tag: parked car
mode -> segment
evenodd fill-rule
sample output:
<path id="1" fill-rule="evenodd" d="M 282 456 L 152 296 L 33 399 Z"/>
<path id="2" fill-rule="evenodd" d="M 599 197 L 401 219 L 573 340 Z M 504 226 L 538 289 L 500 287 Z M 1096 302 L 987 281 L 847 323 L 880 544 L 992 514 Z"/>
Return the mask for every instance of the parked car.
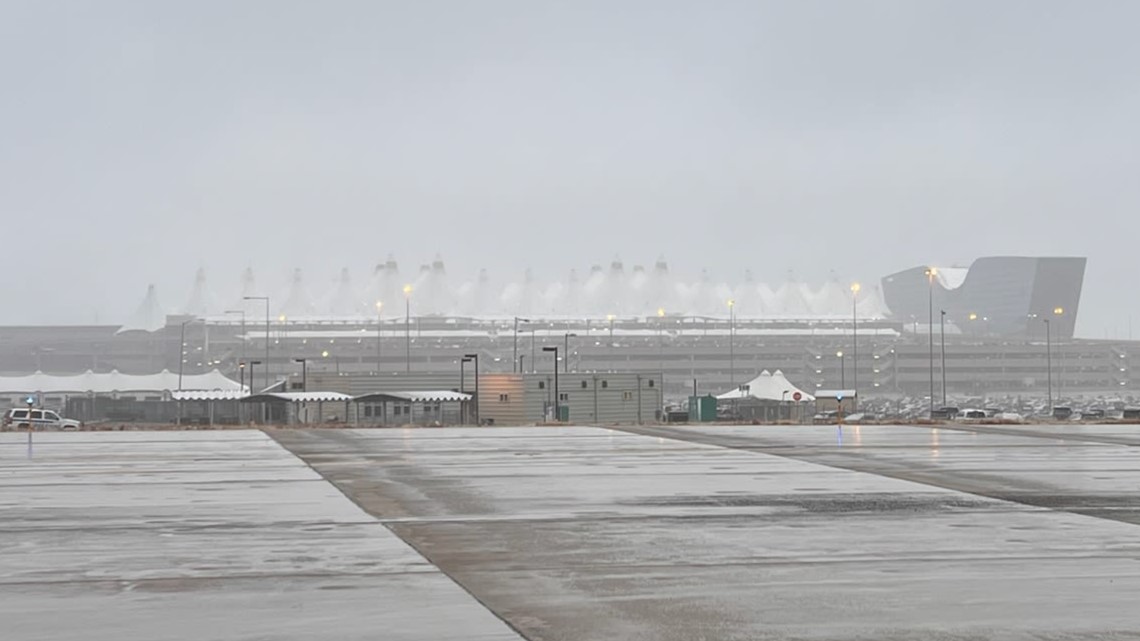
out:
<path id="1" fill-rule="evenodd" d="M 980 420 L 988 418 L 987 414 L 985 410 L 977 409 L 966 409 L 961 411 L 957 415 L 957 419 L 962 420 Z"/>
<path id="2" fill-rule="evenodd" d="M 35 429 L 49 429 L 76 430 L 81 427 L 81 423 L 75 420 L 64 418 L 52 410 L 38 409 L 17 408 L 9 410 L 4 416 L 3 423 L 5 427 L 13 425 L 21 429 L 27 429 L 30 414 L 31 425 Z"/>

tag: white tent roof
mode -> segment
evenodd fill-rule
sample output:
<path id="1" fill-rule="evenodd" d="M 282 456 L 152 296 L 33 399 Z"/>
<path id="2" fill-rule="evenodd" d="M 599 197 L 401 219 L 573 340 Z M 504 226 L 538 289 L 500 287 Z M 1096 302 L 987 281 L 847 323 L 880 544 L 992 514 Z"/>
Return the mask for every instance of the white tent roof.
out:
<path id="1" fill-rule="evenodd" d="M 792 401 L 795 393 L 799 392 L 801 396 L 800 401 L 814 401 L 816 397 L 798 388 L 790 382 L 780 370 L 771 373 L 766 369 L 756 378 L 737 389 L 732 390 L 718 396 L 718 400 L 753 399 L 773 401 Z"/>
<path id="2" fill-rule="evenodd" d="M 355 398 L 357 402 L 384 401 L 394 401 L 399 400 L 411 402 L 464 402 L 469 401 L 474 397 L 470 394 L 447 390 L 436 390 L 434 391 L 407 391 L 379 392 L 362 395 Z"/>
<path id="3" fill-rule="evenodd" d="M 71 375 L 54 375 L 37 372 L 32 375 L 0 377 L 0 393 L 95 393 L 126 392 L 161 392 L 179 390 L 179 374 L 165 370 L 156 374 L 142 375 L 123 374 L 115 370 L 105 373 L 96 373 L 89 370 L 83 374 Z M 203 374 L 189 374 L 182 376 L 181 390 L 241 390 L 238 382 L 228 378 L 216 369 Z"/>
<path id="4" fill-rule="evenodd" d="M 166 323 L 166 314 L 158 300 L 155 286 L 151 283 L 148 287 L 146 296 L 132 316 L 120 328 L 116 333 L 120 333 L 134 330 L 152 332 L 162 329 Z"/>

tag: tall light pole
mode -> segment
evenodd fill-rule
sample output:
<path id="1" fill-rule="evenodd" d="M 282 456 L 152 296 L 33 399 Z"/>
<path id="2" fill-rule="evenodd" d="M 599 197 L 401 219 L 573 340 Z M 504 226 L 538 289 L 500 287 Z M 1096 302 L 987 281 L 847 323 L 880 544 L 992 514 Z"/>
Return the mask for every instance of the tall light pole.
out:
<path id="1" fill-rule="evenodd" d="M 307 392 L 307 358 L 297 358 L 293 361 L 302 365 L 302 393 Z M 307 401 L 302 400 L 303 422 L 308 423 Z"/>
<path id="2" fill-rule="evenodd" d="M 406 284 L 403 288 L 403 292 L 405 296 L 406 308 L 405 328 L 406 340 L 406 372 L 410 374 L 410 354 L 411 348 L 410 325 L 410 298 L 414 287 L 410 284 Z"/>
<path id="3" fill-rule="evenodd" d="M 465 393 L 465 364 L 472 361 L 472 359 L 465 356 L 460 359 L 460 384 L 459 391 L 461 394 Z"/>
<path id="4" fill-rule="evenodd" d="M 924 272 L 928 279 L 929 321 L 928 329 L 929 345 L 929 378 L 930 386 L 929 388 L 930 400 L 929 406 L 930 418 L 932 421 L 934 417 L 934 379 L 933 356 L 934 352 L 933 341 L 933 281 L 937 271 L 934 267 L 928 267 Z"/>
<path id="5" fill-rule="evenodd" d="M 269 387 L 270 376 L 269 371 L 269 367 L 270 347 L 269 343 L 270 339 L 270 298 L 267 296 L 244 296 L 243 300 L 262 300 L 265 304 L 265 358 L 264 362 L 265 372 L 265 381 L 266 387 Z M 252 382 L 252 370 L 251 372 L 251 384 Z"/>
<path id="6" fill-rule="evenodd" d="M 734 352 L 735 317 L 734 311 L 735 303 L 735 299 L 730 299 L 726 302 L 730 313 L 729 357 L 730 355 L 730 388 L 735 390 L 735 375 Z"/>
<path id="7" fill-rule="evenodd" d="M 240 322 L 240 331 L 242 339 L 240 362 L 244 362 L 247 360 L 246 349 L 245 324 L 245 310 L 226 310 L 224 314 L 240 314 L 241 321 Z"/>
<path id="8" fill-rule="evenodd" d="M 522 373 L 518 352 L 518 331 L 520 322 L 531 323 L 530 319 L 514 316 L 513 349 L 513 358 L 515 370 L 516 373 Z"/>
<path id="9" fill-rule="evenodd" d="M 474 362 L 475 388 L 474 406 L 475 420 L 476 426 L 481 425 L 480 417 L 479 380 L 479 361 L 478 354 L 467 354 L 463 357 Z"/>
<path id="10" fill-rule="evenodd" d="M 182 392 L 183 374 L 183 370 L 186 357 L 185 329 L 187 324 L 194 322 L 198 318 L 191 318 L 181 322 L 180 333 L 179 367 L 178 380 L 178 391 Z M 177 407 L 178 413 L 176 424 L 180 424 L 181 420 L 182 400 L 180 396 Z M 29 421 L 31 420 L 29 414 Z"/>
<path id="11" fill-rule="evenodd" d="M 852 295 L 852 333 L 853 377 L 853 388 L 855 401 L 857 402 L 858 396 L 858 354 L 857 331 L 857 303 L 858 295 L 861 289 L 861 284 L 855 281 L 850 288 Z"/>
<path id="12" fill-rule="evenodd" d="M 307 392 L 307 358 L 295 358 L 294 362 L 302 365 L 302 392 Z"/>
<path id="13" fill-rule="evenodd" d="M 187 324 L 188 324 L 200 319 L 196 318 L 191 318 L 181 322 L 180 333 L 180 352 L 178 382 L 178 391 L 182 391 L 183 375 L 183 369 L 186 356 L 185 329 Z"/>
<path id="14" fill-rule="evenodd" d="M 945 345 L 945 326 L 946 310 L 940 310 L 940 325 L 941 373 L 942 395 L 942 402 L 943 406 L 947 406 L 946 360 Z"/>
<path id="15" fill-rule="evenodd" d="M 1052 375 L 1051 368 L 1051 328 L 1050 318 L 1042 318 L 1045 325 L 1046 335 L 1047 359 L 1047 386 L 1048 400 L 1047 409 L 1050 416 L 1053 414 Z"/>
<path id="16" fill-rule="evenodd" d="M 376 351 L 377 375 L 381 373 L 382 368 L 381 364 L 382 314 L 383 302 L 378 300 L 375 304 L 377 316 Z"/>
<path id="17" fill-rule="evenodd" d="M 1064 366 L 1063 355 L 1061 361 L 1060 370 L 1058 374 L 1058 397 L 1063 397 L 1063 384 Z M 1062 316 L 1064 312 L 1064 307 L 1055 307 L 1053 311 L 1054 316 Z"/>
<path id="18" fill-rule="evenodd" d="M 553 347 L 543 347 L 543 352 L 552 352 L 554 355 L 554 362 L 553 366 L 554 374 L 554 398 L 555 420 L 560 422 L 561 420 L 558 371 L 558 360 L 559 348 L 555 346 Z"/>
<path id="19" fill-rule="evenodd" d="M 564 333 L 564 350 L 563 355 L 564 369 L 564 373 L 569 373 L 568 369 L 570 357 L 569 344 L 569 338 L 579 336 L 575 333 Z"/>

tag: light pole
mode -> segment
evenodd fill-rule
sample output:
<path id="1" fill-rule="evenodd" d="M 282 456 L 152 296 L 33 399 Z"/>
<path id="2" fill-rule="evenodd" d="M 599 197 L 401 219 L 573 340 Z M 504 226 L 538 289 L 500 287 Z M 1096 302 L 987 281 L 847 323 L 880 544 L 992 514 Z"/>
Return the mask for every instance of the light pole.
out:
<path id="1" fill-rule="evenodd" d="M 250 372 L 249 376 L 250 382 L 250 396 L 253 396 L 254 367 L 262 362 L 257 360 L 252 360 L 250 363 Z M 261 402 L 261 417 L 264 424 L 267 418 L 266 413 L 266 404 Z M 251 412 L 251 424 L 254 420 Z"/>
<path id="2" fill-rule="evenodd" d="M 1063 401 L 1063 385 L 1064 365 L 1063 354 L 1061 358 L 1060 370 L 1058 374 L 1058 397 L 1062 397 Z M 1054 316 L 1062 316 L 1064 312 L 1064 307 L 1055 307 L 1053 311 Z"/>
<path id="3" fill-rule="evenodd" d="M 735 299 L 729 299 L 727 302 L 730 314 L 730 334 L 729 338 L 730 374 L 730 388 L 735 390 L 735 375 L 734 352 L 735 317 L 734 311 L 735 303 Z"/>
<path id="4" fill-rule="evenodd" d="M 614 314 L 607 314 L 606 318 L 608 322 L 609 328 L 609 339 L 612 347 L 614 332 L 614 322 L 616 318 Z"/>
<path id="5" fill-rule="evenodd" d="M 569 344 L 568 342 L 570 337 L 577 337 L 577 333 L 564 333 L 564 349 L 563 354 L 564 368 L 564 373 L 568 373 L 568 369 L 570 357 Z"/>
<path id="6" fill-rule="evenodd" d="M 181 322 L 180 333 L 179 367 L 178 380 L 178 391 L 182 392 L 183 372 L 186 355 L 185 330 L 187 324 L 194 322 L 198 318 L 191 318 Z M 176 424 L 181 424 L 182 404 L 181 394 L 178 402 L 177 409 L 178 413 L 177 417 Z"/>
<path id="7" fill-rule="evenodd" d="M 410 326 L 410 298 L 414 287 L 410 284 L 406 284 L 403 288 L 403 292 L 405 296 L 406 308 L 405 328 L 406 340 L 406 372 L 410 373 L 410 353 L 411 349 Z"/>
<path id="8" fill-rule="evenodd" d="M 241 342 L 242 340 L 240 362 L 243 362 L 247 360 L 246 349 L 245 324 L 245 310 L 226 310 L 224 314 L 240 314 L 241 319 L 240 324 Z"/>
<path id="9" fill-rule="evenodd" d="M 518 330 L 520 322 L 531 323 L 530 319 L 514 316 L 513 349 L 513 360 L 517 367 L 516 373 L 521 373 L 521 362 L 518 353 Z"/>
<path id="10" fill-rule="evenodd" d="M 839 360 L 841 373 L 841 383 L 840 387 L 841 391 L 845 389 L 845 369 L 844 352 L 840 350 L 836 352 L 836 356 Z"/>
<path id="11" fill-rule="evenodd" d="M 947 406 L 946 360 L 945 345 L 945 326 L 946 310 L 940 310 L 940 327 L 941 371 L 942 397 L 942 402 L 943 406 Z"/>
<path id="12" fill-rule="evenodd" d="M 196 318 L 191 318 L 181 322 L 180 333 L 180 356 L 178 380 L 178 391 L 182 391 L 183 375 L 183 368 L 186 356 L 185 329 L 187 324 L 188 324 L 200 319 Z"/>
<path id="13" fill-rule="evenodd" d="M 928 328 L 929 348 L 929 381 L 930 385 L 929 389 L 930 399 L 929 405 L 930 419 L 933 420 L 934 416 L 934 382 L 933 355 L 934 351 L 933 342 L 933 281 L 937 271 L 932 267 L 928 267 L 924 272 L 928 279 L 929 322 Z"/>
<path id="14" fill-rule="evenodd" d="M 853 390 L 856 401 L 858 397 L 858 371 L 857 326 L 857 298 L 861 288 L 861 284 L 855 281 L 850 288 L 852 295 L 852 326 L 853 334 L 852 339 L 853 371 Z"/>
<path id="15" fill-rule="evenodd" d="M 381 351 L 382 315 L 383 302 L 378 300 L 375 304 L 377 315 L 376 353 L 377 371 L 378 376 L 381 372 Z"/>
<path id="16" fill-rule="evenodd" d="M 307 358 L 297 358 L 293 361 L 302 365 L 302 392 L 307 392 Z"/>
<path id="17" fill-rule="evenodd" d="M 266 387 L 269 387 L 270 373 L 269 375 L 270 343 L 270 300 L 268 296 L 244 296 L 243 300 L 262 300 L 265 304 L 265 358 L 264 362 L 265 372 L 265 381 Z M 251 384 L 252 382 L 252 370 L 251 372 Z"/>
<path id="18" fill-rule="evenodd" d="M 460 358 L 460 383 L 459 392 L 463 395 L 465 392 L 465 364 L 473 359 L 466 357 Z"/>
<path id="19" fill-rule="evenodd" d="M 245 361 L 241 361 L 238 368 L 239 370 L 239 383 L 241 391 L 244 395 L 245 392 L 245 373 L 246 365 Z"/>
<path id="20" fill-rule="evenodd" d="M 558 360 L 559 348 L 555 346 L 553 347 L 543 347 L 543 352 L 552 352 L 554 356 L 553 371 L 554 369 L 554 399 L 555 421 L 561 422 L 558 369 Z"/>
<path id="21" fill-rule="evenodd" d="M 473 361 L 474 365 L 475 387 L 474 408 L 476 426 L 481 425 L 480 416 L 479 381 L 479 361 L 478 354 L 466 354 L 463 358 Z"/>
<path id="22" fill-rule="evenodd" d="M 1051 354 L 1051 323 L 1049 318 L 1035 314 L 1029 314 L 1029 319 L 1039 319 L 1045 324 L 1046 344 L 1047 370 L 1047 409 L 1050 416 L 1052 416 L 1053 412 L 1052 375 Z M 1059 307 L 1054 309 L 1054 315 L 1062 315 L 1063 309 Z"/>

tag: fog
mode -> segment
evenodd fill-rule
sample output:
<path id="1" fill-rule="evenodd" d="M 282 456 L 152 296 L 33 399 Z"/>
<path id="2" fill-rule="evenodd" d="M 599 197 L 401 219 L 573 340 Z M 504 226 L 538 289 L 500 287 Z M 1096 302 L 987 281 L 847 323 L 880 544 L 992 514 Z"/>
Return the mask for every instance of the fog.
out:
<path id="1" fill-rule="evenodd" d="M 984 255 L 1080 255 L 1089 256 L 1078 334 L 1123 337 L 1140 304 L 1135 294 L 1140 93 L 1135 72 L 1140 5 L 1121 2 L 471 2 L 6 2 L 0 4 L 0 198 L 5 246 L 0 324 L 123 322 L 153 283 L 171 309 L 185 301 L 200 267 L 222 292 L 235 291 L 247 266 L 282 291 L 300 267 L 318 296 L 332 289 L 344 267 L 361 283 L 391 254 L 409 274 L 439 254 L 455 278 L 474 280 L 482 268 L 502 283 L 521 279 L 526 270 L 547 281 L 621 258 L 627 267 L 666 258 L 673 272 L 735 283 L 749 270 L 758 282 L 864 280 L 920 264 L 963 265 Z"/>

